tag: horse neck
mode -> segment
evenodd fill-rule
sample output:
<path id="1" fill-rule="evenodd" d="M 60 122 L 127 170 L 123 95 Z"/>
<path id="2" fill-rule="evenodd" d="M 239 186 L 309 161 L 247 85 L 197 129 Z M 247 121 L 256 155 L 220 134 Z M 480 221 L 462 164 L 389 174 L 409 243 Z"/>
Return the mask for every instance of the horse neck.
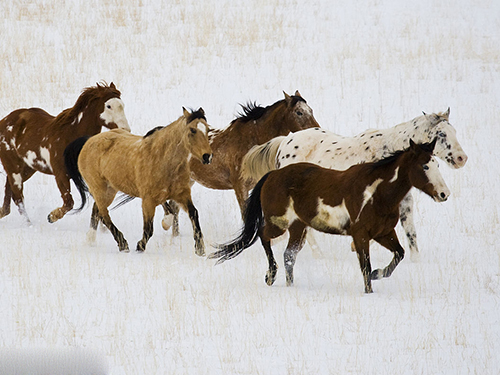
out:
<path id="1" fill-rule="evenodd" d="M 157 132 L 157 134 L 152 139 L 152 143 L 151 147 L 157 151 L 152 154 L 157 155 L 161 160 L 168 159 L 169 163 L 175 162 L 180 163 L 186 161 L 190 152 L 188 146 L 188 138 L 186 135 L 186 121 L 184 117 L 180 117 L 180 118 Z"/>
<path id="2" fill-rule="evenodd" d="M 250 120 L 254 124 L 249 124 L 248 128 L 252 133 L 251 137 L 253 138 L 254 144 L 262 144 L 278 136 L 290 134 L 290 129 L 286 126 L 285 115 L 284 111 L 286 111 L 286 102 L 282 100 L 269 107 L 264 115 L 260 118 L 254 121 Z"/>
<path id="3" fill-rule="evenodd" d="M 64 132 L 71 133 L 75 139 L 76 138 L 86 135 L 94 135 L 100 132 L 104 122 L 100 117 L 100 113 L 97 112 L 97 108 L 98 100 L 93 100 L 81 111 L 79 111 L 74 108 L 69 108 L 60 113 L 54 120 L 52 124 L 59 132 Z"/>
<path id="4" fill-rule="evenodd" d="M 374 182 L 378 178 L 382 178 L 385 186 L 379 196 L 383 199 L 386 207 L 395 206 L 399 206 L 400 203 L 410 190 L 412 186 L 409 177 L 410 166 L 408 160 L 412 156 L 405 152 L 386 165 L 376 168 L 373 178 Z"/>
<path id="5" fill-rule="evenodd" d="M 432 131 L 431 124 L 426 120 L 425 116 L 419 116 L 414 119 L 404 123 L 399 124 L 390 129 L 389 136 L 393 143 L 393 151 L 403 150 L 409 147 L 409 140 L 412 139 L 416 143 L 424 143 L 432 141 Z"/>

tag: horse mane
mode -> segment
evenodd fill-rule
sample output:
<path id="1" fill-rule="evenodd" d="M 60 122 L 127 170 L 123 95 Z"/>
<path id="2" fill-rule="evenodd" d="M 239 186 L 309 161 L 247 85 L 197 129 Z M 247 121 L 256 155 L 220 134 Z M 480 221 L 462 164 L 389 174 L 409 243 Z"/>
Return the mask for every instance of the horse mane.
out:
<path id="1" fill-rule="evenodd" d="M 143 137 L 144 138 L 146 138 L 150 136 L 157 131 L 162 129 L 165 127 L 163 126 L 158 126 L 148 131 Z"/>
<path id="2" fill-rule="evenodd" d="M 86 87 L 82 92 L 78 98 L 74 106 L 71 108 L 66 109 L 59 114 L 53 122 L 61 125 L 72 123 L 73 119 L 85 110 L 92 101 L 102 97 L 110 97 L 108 98 L 116 97 L 120 98 L 121 93 L 116 87 L 108 85 L 106 82 L 96 83 L 96 86 Z"/>
<path id="3" fill-rule="evenodd" d="M 206 119 L 204 111 L 201 108 L 196 111 L 190 110 L 192 112 L 188 117 L 187 119 L 187 123 L 189 123 L 197 119 L 202 119 L 206 121 Z"/>
<path id="4" fill-rule="evenodd" d="M 233 123 L 238 120 L 245 122 L 254 121 L 260 119 L 266 113 L 272 109 L 276 106 L 285 101 L 285 98 L 271 105 L 266 107 L 261 106 L 256 104 L 256 102 L 248 102 L 244 105 L 240 104 L 242 108 L 242 112 L 238 112 L 237 117 L 231 122 Z M 302 102 L 306 103 L 306 100 L 300 96 L 293 95 L 291 98 L 291 107 L 295 106 L 297 102 Z"/>
<path id="5" fill-rule="evenodd" d="M 373 169 L 389 164 L 395 161 L 402 154 L 408 151 L 410 149 L 408 148 L 405 149 L 396 151 L 384 158 L 378 161 L 371 163 L 370 164 Z M 432 153 L 433 151 L 434 146 L 430 144 L 434 143 L 432 142 L 426 142 L 428 143 L 424 143 L 418 144 L 420 148 L 424 151 Z"/>

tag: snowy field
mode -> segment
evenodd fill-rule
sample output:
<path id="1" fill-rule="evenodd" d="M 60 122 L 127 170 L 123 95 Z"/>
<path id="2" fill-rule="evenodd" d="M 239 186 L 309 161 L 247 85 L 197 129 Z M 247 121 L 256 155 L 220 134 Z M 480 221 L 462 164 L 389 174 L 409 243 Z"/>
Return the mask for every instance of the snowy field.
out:
<path id="1" fill-rule="evenodd" d="M 322 126 L 341 135 L 354 135 L 368 128 L 388 128 L 427 112 L 451 111 L 450 120 L 469 159 L 464 169 L 452 170 L 441 162 L 441 171 L 453 195 L 441 205 L 417 192 L 415 217 L 422 259 L 416 264 L 407 256 L 390 278 L 373 282 L 374 294 L 365 295 L 357 257 L 350 250 L 350 238 L 316 234 L 322 252 L 314 255 L 307 246 L 297 258 L 294 287 L 286 288 L 282 257 L 285 241 L 273 245 L 280 267 L 275 285 L 269 288 L 263 281 L 268 262 L 259 243 L 237 258 L 219 266 L 195 255 L 191 226 L 186 214 L 181 215 L 181 237 L 173 238 L 160 227 L 160 209 L 155 220 L 155 232 L 144 254 L 120 254 L 111 234 L 99 231 L 95 248 L 84 243 L 91 210 L 48 224 L 46 216 L 62 203 L 53 177 L 37 174 L 25 184 L 25 203 L 34 226 L 26 227 L 16 209 L 0 221 L 0 369 L 16 364 L 34 370 L 43 358 L 77 368 L 77 359 L 86 358 L 82 367 L 95 373 L 129 374 L 500 374 L 500 250 L 499 241 L 500 129 L 500 2 L 491 0 L 353 1 L 218 0 L 200 1 L 95 1 L 8 0 L 0 2 L 0 118 L 20 107 L 40 107 L 55 115 L 74 104 L 82 89 L 102 80 L 115 83 L 121 91 L 132 132 L 142 134 L 155 126 L 168 124 L 182 114 L 182 107 L 204 108 L 210 125 L 224 129 L 239 111 L 239 103 L 251 101 L 267 106 L 298 89 Z M 196 184 L 192 191 L 207 245 L 228 241 L 239 229 L 240 217 L 233 191 L 213 191 Z M 130 244 L 135 244 L 143 233 L 139 200 L 110 213 Z M 389 251 L 372 245 L 372 266 L 385 266 L 391 258 Z M 0 185 L 6 180 L 2 170 Z"/>

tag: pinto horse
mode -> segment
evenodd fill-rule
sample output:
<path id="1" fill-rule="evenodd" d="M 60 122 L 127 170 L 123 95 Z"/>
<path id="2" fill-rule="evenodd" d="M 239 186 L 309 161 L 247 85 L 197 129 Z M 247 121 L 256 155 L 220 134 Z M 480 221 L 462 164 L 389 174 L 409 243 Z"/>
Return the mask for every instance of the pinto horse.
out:
<path id="1" fill-rule="evenodd" d="M 225 190 L 234 189 L 239 206 L 243 213 L 244 203 L 248 196 L 248 192 L 253 186 L 251 182 L 240 179 L 241 163 L 244 155 L 254 146 L 264 143 L 277 136 L 284 135 L 305 129 L 319 126 L 313 115 L 313 111 L 304 99 L 297 90 L 293 96 L 284 93 L 284 98 L 265 108 L 254 104 L 242 105 L 243 111 L 225 130 L 209 129 L 209 139 L 214 154 L 213 163 L 206 166 L 196 159 L 192 159 L 190 165 L 192 179 L 206 187 L 218 190 Z M 164 228 L 170 226 L 166 223 L 173 222 L 173 235 L 178 235 L 178 209 L 171 203 L 173 211 L 165 210 Z M 169 216 L 173 212 L 174 217 Z"/>
<path id="2" fill-rule="evenodd" d="M 269 171 L 299 162 L 309 162 L 328 168 L 344 170 L 355 164 L 378 161 L 394 152 L 402 150 L 408 147 L 410 138 L 419 143 L 430 142 L 437 138 L 437 142 L 434 151 L 435 156 L 443 160 L 452 168 L 461 168 L 466 164 L 467 157 L 456 137 L 456 131 L 449 121 L 450 108 L 446 112 L 435 114 L 424 114 L 412 120 L 388 129 L 368 130 L 353 137 L 344 137 L 319 128 L 303 130 L 287 136 L 277 137 L 262 145 L 253 147 L 244 158 L 242 165 L 242 175 L 247 179 L 259 180 L 263 175 Z M 409 193 L 401 202 L 400 209 L 401 225 L 405 231 L 409 244 L 411 258 L 416 260 L 419 254 L 416 237 L 416 232 L 413 221 L 413 196 Z M 308 241 L 313 238 L 308 234 Z"/>
<path id="3" fill-rule="evenodd" d="M 7 216 L 10 212 L 11 199 L 17 205 L 19 212 L 29 225 L 30 223 L 24 204 L 23 185 L 36 171 L 54 175 L 63 200 L 63 206 L 52 211 L 48 216 L 48 221 L 52 223 L 62 218 L 66 213 L 72 209 L 74 203 L 70 191 L 70 182 L 64 165 L 63 152 L 67 145 L 79 137 L 97 135 L 103 126 L 110 129 L 119 128 L 131 131 L 126 118 L 120 92 L 113 83 L 109 85 L 101 84 L 84 89 L 73 107 L 65 110 L 56 117 L 39 108 L 19 109 L 12 112 L 0 121 L 0 158 L 7 176 L 3 206 L 0 211 L 0 218 Z"/>
<path id="4" fill-rule="evenodd" d="M 293 285 L 293 268 L 297 254 L 303 248 L 307 226 L 326 233 L 352 236 L 363 276 L 366 294 L 372 292 L 371 281 L 390 276 L 404 256 L 404 250 L 399 243 L 394 229 L 399 217 L 399 204 L 413 186 L 418 188 L 439 202 L 445 201 L 450 193 L 437 167 L 438 165 L 432 154 L 436 140 L 429 144 L 417 145 L 410 140 L 409 150 L 397 152 L 390 156 L 377 162 L 354 165 L 345 171 L 328 169 L 309 163 L 297 163 L 268 173 L 257 183 L 247 203 L 244 220 L 244 226 L 240 236 L 230 243 L 218 246 L 220 250 L 210 255 L 209 258 L 219 258 L 218 263 L 233 258 L 249 247 L 260 237 L 269 262 L 269 269 L 266 275 L 266 283 L 271 286 L 276 279 L 277 266 L 270 244 L 272 239 L 280 236 L 288 230 L 290 237 L 284 256 L 287 286 Z M 369 244 L 372 239 L 393 252 L 394 256 L 389 265 L 382 270 L 378 269 L 372 272 L 369 250 Z"/>
<path id="5" fill-rule="evenodd" d="M 204 164 L 209 164 L 213 156 L 207 137 L 208 127 L 203 109 L 191 113 L 183 108 L 183 115 L 168 126 L 154 128 L 143 137 L 118 129 L 107 132 L 88 138 L 80 138 L 69 145 L 64 154 L 68 174 L 73 180 L 81 196 L 82 203 L 78 210 L 85 206 L 87 191 L 91 194 L 95 201 L 92 212 L 90 230 L 88 236 L 90 242 L 95 241 L 97 227 L 100 220 L 109 229 L 117 243 L 120 251 L 129 252 L 128 244 L 123 235 L 112 222 L 108 210 L 118 191 L 122 192 L 131 197 L 138 197 L 142 198 L 143 223 L 143 237 L 137 244 L 137 252 L 143 252 L 153 233 L 153 222 L 156 206 L 165 204 L 168 199 L 175 200 L 189 215 L 193 226 L 196 254 L 200 256 L 204 255 L 204 245 L 198 218 L 198 213 L 191 199 L 191 187 L 189 161 L 192 157 L 200 160 Z"/>

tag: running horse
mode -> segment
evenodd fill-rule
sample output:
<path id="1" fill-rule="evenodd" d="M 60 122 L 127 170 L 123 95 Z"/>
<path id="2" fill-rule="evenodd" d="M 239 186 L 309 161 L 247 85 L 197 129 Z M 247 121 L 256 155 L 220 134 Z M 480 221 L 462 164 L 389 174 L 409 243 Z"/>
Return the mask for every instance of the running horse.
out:
<path id="1" fill-rule="evenodd" d="M 258 182 L 248 200 L 244 220 L 244 226 L 240 236 L 230 243 L 218 246 L 220 250 L 210 255 L 209 258 L 219 258 L 218 263 L 233 258 L 252 245 L 259 237 L 267 255 L 269 266 L 265 282 L 271 286 L 276 279 L 277 267 L 270 244 L 272 239 L 289 231 L 289 240 L 284 256 L 287 286 L 293 285 L 293 269 L 297 255 L 303 246 L 307 227 L 326 233 L 352 236 L 364 281 L 365 293 L 372 293 L 371 281 L 390 276 L 404 256 L 404 250 L 400 245 L 394 228 L 399 220 L 399 204 L 413 186 L 440 202 L 446 201 L 449 191 L 438 169 L 438 165 L 432 154 L 437 139 L 431 143 L 417 144 L 410 140 L 409 150 L 397 152 L 375 163 L 357 164 L 344 171 L 323 168 L 311 163 L 297 163 L 268 173 Z M 388 249 L 394 254 L 392 261 L 383 269 L 372 270 L 370 261 L 369 244 L 372 239 Z"/>
<path id="2" fill-rule="evenodd" d="M 168 199 L 175 200 L 189 215 L 193 226 L 196 254 L 201 256 L 205 254 L 203 240 L 198 218 L 198 213 L 191 199 L 191 186 L 189 160 L 194 158 L 208 165 L 212 159 L 212 153 L 208 140 L 208 126 L 203 108 L 191 113 L 183 108 L 183 115 L 168 126 L 154 128 L 143 137 L 118 129 L 99 134 L 90 138 L 80 138 L 71 143 L 64 152 L 65 163 L 69 175 L 73 180 L 81 196 L 82 204 L 77 210 L 82 210 L 87 201 L 86 196 L 89 191 L 95 201 L 91 217 L 91 226 L 88 236 L 89 242 L 94 242 L 99 221 L 103 223 L 110 231 L 117 243 L 120 251 L 129 252 L 128 244 L 123 235 L 112 222 L 108 209 L 119 190 L 130 197 L 140 197 L 142 201 L 143 223 L 143 237 L 137 244 L 137 252 L 145 252 L 146 245 L 153 233 L 153 222 L 156 206 L 165 205 Z"/>
<path id="3" fill-rule="evenodd" d="M 7 176 L 3 206 L 0 211 L 0 218 L 7 216 L 10 212 L 11 199 L 17 205 L 19 212 L 29 225 L 31 223 L 24 204 L 23 189 L 23 184 L 37 171 L 47 174 L 54 175 L 63 200 L 63 206 L 55 209 L 48 215 L 48 221 L 52 223 L 62 218 L 66 213 L 72 209 L 74 202 L 70 192 L 70 183 L 64 164 L 63 153 L 68 144 L 80 137 L 98 134 L 103 126 L 110 129 L 121 128 L 130 131 L 129 125 L 124 112 L 124 105 L 120 97 L 121 93 L 112 82 L 109 86 L 104 83 L 84 89 L 73 107 L 65 110 L 56 117 L 39 108 L 19 109 L 12 112 L 0 121 L 0 159 Z"/>
<path id="4" fill-rule="evenodd" d="M 297 91 L 291 96 L 284 92 L 284 98 L 267 107 L 262 107 L 252 103 L 242 106 L 243 113 L 233 120 L 227 128 L 222 130 L 209 128 L 209 139 L 214 154 L 213 161 L 210 165 L 204 165 L 198 160 L 192 159 L 190 165 L 192 179 L 206 187 L 218 190 L 234 190 L 241 211 L 242 211 L 249 192 L 253 186 L 252 182 L 241 179 L 240 171 L 243 157 L 252 147 L 266 142 L 275 137 L 310 128 L 319 127 L 311 109 L 304 98 Z M 168 228 L 173 221 L 173 234 L 178 236 L 178 209 L 173 201 L 165 207 L 165 216 L 162 223 L 164 228 Z"/>
<path id="5" fill-rule="evenodd" d="M 468 158 L 458 140 L 455 129 L 449 122 L 450 109 L 444 112 L 428 114 L 424 113 L 414 119 L 386 129 L 369 129 L 353 137 L 344 137 L 320 128 L 308 129 L 286 136 L 277 137 L 262 145 L 253 147 L 245 156 L 242 163 L 242 174 L 245 178 L 257 181 L 267 172 L 298 162 L 309 162 L 328 168 L 344 170 L 355 164 L 378 161 L 394 152 L 402 150 L 408 147 L 410 139 L 417 143 L 425 143 L 437 139 L 433 154 L 447 163 L 449 167 L 456 169 L 461 168 L 466 164 Z M 400 220 L 408 240 L 411 258 L 417 261 L 419 253 L 417 243 L 417 236 L 413 220 L 413 198 L 410 191 L 400 204 Z M 309 234 L 307 240 L 315 247 L 313 237 Z"/>

